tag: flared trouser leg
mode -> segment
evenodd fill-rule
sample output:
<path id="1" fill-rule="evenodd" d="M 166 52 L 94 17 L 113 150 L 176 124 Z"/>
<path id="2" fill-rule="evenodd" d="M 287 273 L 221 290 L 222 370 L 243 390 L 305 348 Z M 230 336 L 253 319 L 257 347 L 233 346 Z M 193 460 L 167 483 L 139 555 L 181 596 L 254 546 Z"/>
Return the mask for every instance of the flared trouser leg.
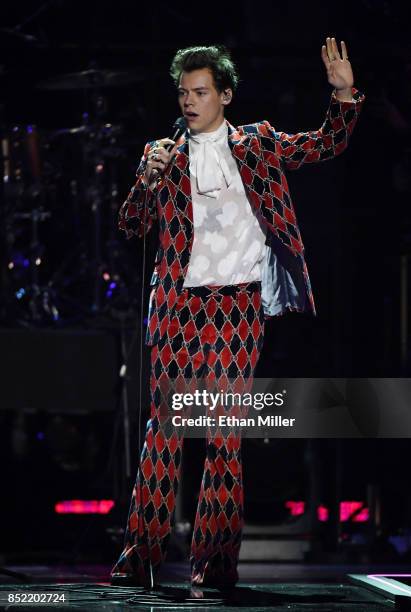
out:
<path id="1" fill-rule="evenodd" d="M 228 429 L 209 428 L 207 434 L 205 463 L 195 521 L 190 554 L 192 584 L 210 584 L 233 585 L 238 581 L 237 567 L 241 543 L 244 520 L 244 503 L 241 449 L 241 428 L 233 426 Z M 224 345 L 218 342 L 208 356 L 206 374 L 207 386 L 218 391 L 244 393 L 251 391 L 254 371 L 262 348 L 264 331 L 264 321 L 260 293 L 255 293 L 248 296 L 248 304 L 239 296 L 243 317 L 237 328 L 225 336 Z M 217 406 L 215 417 L 224 416 L 242 418 L 247 417 L 247 409 L 234 406 Z"/>
<path id="2" fill-rule="evenodd" d="M 176 499 L 181 468 L 183 438 L 171 424 L 168 418 L 164 419 L 160 414 L 160 404 L 156 405 L 152 399 L 151 408 L 151 417 L 147 422 L 145 438 L 135 484 L 133 488 L 125 535 L 124 548 L 117 563 L 112 570 L 112 574 L 122 574 L 133 577 L 143 585 L 150 585 L 151 575 L 155 576 L 164 561 L 173 523 Z M 151 374 L 151 388 L 158 390 L 158 380 Z M 156 355 L 157 347 L 153 347 L 152 356 Z"/>

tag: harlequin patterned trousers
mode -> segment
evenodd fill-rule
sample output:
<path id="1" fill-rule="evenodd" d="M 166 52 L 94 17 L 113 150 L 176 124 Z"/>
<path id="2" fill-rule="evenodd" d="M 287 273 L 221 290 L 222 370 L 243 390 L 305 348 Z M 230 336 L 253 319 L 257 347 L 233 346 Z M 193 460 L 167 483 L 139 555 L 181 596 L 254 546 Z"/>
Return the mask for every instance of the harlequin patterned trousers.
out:
<path id="1" fill-rule="evenodd" d="M 178 299 L 167 332 L 151 350 L 151 370 L 150 385 L 151 395 L 150 418 L 147 424 L 146 435 L 128 517 L 124 549 L 111 573 L 131 575 L 143 585 L 149 584 L 150 570 L 155 575 L 164 559 L 173 523 L 175 504 L 181 468 L 183 437 L 179 427 L 169 427 L 171 419 L 162 420 L 162 402 L 167 401 L 162 390 L 167 379 L 180 380 L 184 386 L 194 389 L 201 383 L 206 387 L 227 391 L 251 390 L 252 378 L 263 343 L 264 317 L 261 300 L 261 286 L 259 282 L 217 287 L 206 286 L 183 289 Z M 190 559 L 192 584 L 206 584 L 214 581 L 233 584 L 238 580 L 237 567 L 243 524 L 243 497 L 240 431 L 232 432 L 227 436 L 215 428 L 207 431 L 205 462 L 193 532 Z M 216 413 L 245 416 L 244 408 L 237 406 L 219 406 Z"/>

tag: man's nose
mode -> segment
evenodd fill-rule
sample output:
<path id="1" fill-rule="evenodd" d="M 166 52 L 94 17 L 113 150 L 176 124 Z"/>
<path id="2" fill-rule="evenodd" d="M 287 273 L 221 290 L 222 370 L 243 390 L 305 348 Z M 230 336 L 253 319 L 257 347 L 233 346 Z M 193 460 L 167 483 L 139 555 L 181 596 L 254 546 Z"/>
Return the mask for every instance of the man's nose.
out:
<path id="1" fill-rule="evenodd" d="M 184 106 L 186 107 L 190 105 L 192 105 L 193 101 L 192 95 L 189 92 L 186 97 L 184 102 Z"/>

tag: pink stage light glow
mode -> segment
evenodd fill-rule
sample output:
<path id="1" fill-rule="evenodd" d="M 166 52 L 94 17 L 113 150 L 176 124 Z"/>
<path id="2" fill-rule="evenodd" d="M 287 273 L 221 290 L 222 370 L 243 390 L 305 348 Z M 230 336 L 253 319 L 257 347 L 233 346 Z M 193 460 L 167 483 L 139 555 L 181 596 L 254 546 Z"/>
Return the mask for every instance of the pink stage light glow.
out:
<path id="1" fill-rule="evenodd" d="M 340 511 L 340 518 L 341 522 L 352 520 L 354 522 L 365 522 L 369 520 L 369 512 L 368 508 L 364 507 L 362 502 L 352 501 L 341 502 Z M 355 512 L 355 516 L 351 516 L 354 514 Z"/>
<path id="2" fill-rule="evenodd" d="M 340 504 L 340 521 L 345 522 L 349 521 L 356 522 L 367 522 L 369 519 L 369 512 L 368 508 L 364 507 L 363 502 L 355 501 L 342 501 Z M 291 500 L 284 503 L 289 510 L 291 516 L 300 516 L 304 514 L 305 510 L 305 501 L 293 501 Z M 317 507 L 317 516 L 319 521 L 324 522 L 328 521 L 329 517 L 329 511 L 327 507 L 321 505 Z"/>
<path id="3" fill-rule="evenodd" d="M 291 517 L 292 516 L 296 516 L 303 515 L 305 510 L 305 502 L 301 501 L 289 501 L 285 502 L 285 507 L 289 508 Z"/>
<path id="4" fill-rule="evenodd" d="M 327 507 L 321 505 L 317 507 L 317 517 L 320 522 L 327 522 L 329 518 L 329 511 Z"/>
<path id="5" fill-rule="evenodd" d="M 56 514 L 108 514 L 114 506 L 115 504 L 113 500 L 65 500 L 56 503 L 54 508 Z"/>

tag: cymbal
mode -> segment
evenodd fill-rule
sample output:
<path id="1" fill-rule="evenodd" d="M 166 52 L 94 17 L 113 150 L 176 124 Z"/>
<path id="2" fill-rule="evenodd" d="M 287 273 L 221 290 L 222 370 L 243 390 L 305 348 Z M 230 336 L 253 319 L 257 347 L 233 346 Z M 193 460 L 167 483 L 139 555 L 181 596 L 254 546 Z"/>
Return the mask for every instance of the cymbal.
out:
<path id="1" fill-rule="evenodd" d="M 107 123 L 105 124 L 100 124 L 82 125 L 69 128 L 63 128 L 56 130 L 51 134 L 52 138 L 69 135 L 83 135 L 92 137 L 97 134 L 101 137 L 111 137 L 120 134 L 123 130 L 123 125 Z"/>
<path id="2" fill-rule="evenodd" d="M 41 89 L 54 90 L 98 89 L 105 87 L 119 87 L 143 80 L 143 76 L 134 72 L 124 71 L 115 71 L 99 69 L 89 69 L 89 70 L 73 73 L 63 74 L 41 82 L 36 86 Z"/>
<path id="3" fill-rule="evenodd" d="M 8 28 L 0 28 L 0 46 L 12 46 L 29 44 L 40 45 L 40 40 L 32 35 L 26 34 L 15 28 L 14 29 Z"/>

